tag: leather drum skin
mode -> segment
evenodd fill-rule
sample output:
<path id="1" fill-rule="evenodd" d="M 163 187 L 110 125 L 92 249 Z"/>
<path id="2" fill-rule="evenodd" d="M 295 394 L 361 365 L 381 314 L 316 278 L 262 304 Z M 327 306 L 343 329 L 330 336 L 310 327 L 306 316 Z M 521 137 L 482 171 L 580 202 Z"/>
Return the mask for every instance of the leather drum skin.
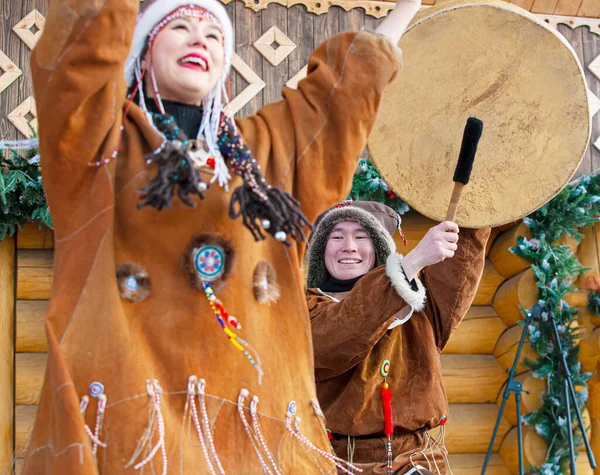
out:
<path id="1" fill-rule="evenodd" d="M 393 191 L 421 214 L 438 221 L 444 220 L 454 185 L 452 178 L 459 154 L 464 127 L 469 115 L 483 120 L 484 126 L 470 182 L 463 191 L 455 221 L 461 226 L 475 228 L 502 225 L 526 216 L 550 200 L 567 184 L 579 166 L 589 141 L 591 125 L 586 82 L 582 68 L 573 50 L 564 38 L 544 22 L 519 7 L 500 1 L 449 1 L 420 11 L 398 45 L 403 51 L 403 69 L 398 80 L 385 90 L 378 118 L 369 142 L 369 152 L 375 164 Z"/>

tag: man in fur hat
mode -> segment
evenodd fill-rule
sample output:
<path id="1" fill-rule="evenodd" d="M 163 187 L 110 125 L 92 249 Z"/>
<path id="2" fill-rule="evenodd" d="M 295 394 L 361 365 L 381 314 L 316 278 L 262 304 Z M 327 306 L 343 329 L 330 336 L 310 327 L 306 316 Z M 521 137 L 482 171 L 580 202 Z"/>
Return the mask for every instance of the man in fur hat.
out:
<path id="1" fill-rule="evenodd" d="M 309 254 L 307 298 L 313 335 L 317 392 L 331 435 L 331 442 L 338 456 L 354 463 L 366 473 L 410 474 L 449 473 L 442 430 L 448 414 L 448 404 L 443 385 L 439 355 L 471 305 L 484 268 L 485 248 L 490 229 L 461 229 L 454 222 L 445 222 L 431 228 L 415 248 L 404 257 L 397 253 L 392 235 L 399 228 L 400 218 L 390 207 L 374 202 L 353 202 L 335 207 L 321 215 L 312 234 Z M 428 431 L 441 425 L 441 437 L 431 438 Z"/>

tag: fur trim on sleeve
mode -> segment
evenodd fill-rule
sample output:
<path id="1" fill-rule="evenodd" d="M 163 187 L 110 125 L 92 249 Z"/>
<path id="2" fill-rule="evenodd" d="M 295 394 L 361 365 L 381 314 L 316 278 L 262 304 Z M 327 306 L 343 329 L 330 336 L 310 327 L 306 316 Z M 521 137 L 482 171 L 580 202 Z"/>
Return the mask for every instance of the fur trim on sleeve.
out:
<path id="1" fill-rule="evenodd" d="M 386 264 L 386 273 L 399 296 L 416 311 L 420 311 L 424 308 L 426 299 L 426 290 L 418 278 L 414 278 L 418 289 L 417 291 L 412 290 L 411 286 L 408 282 L 401 264 L 403 256 L 397 253 L 391 253 L 387 259 Z"/>

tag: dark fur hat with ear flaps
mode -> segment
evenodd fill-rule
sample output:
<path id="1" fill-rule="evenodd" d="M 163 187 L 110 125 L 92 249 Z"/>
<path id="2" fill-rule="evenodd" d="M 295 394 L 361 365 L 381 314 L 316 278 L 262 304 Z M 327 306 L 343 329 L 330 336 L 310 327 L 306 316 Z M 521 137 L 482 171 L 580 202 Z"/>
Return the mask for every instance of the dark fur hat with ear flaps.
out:
<path id="1" fill-rule="evenodd" d="M 368 201 L 343 202 L 320 215 L 316 220 L 314 230 L 311 234 L 308 251 L 308 273 L 307 284 L 308 288 L 316 288 L 322 285 L 329 275 L 325 265 L 325 251 L 329 235 L 336 225 L 345 221 L 352 221 L 360 223 L 372 240 L 376 256 L 375 267 L 385 265 L 388 256 L 396 251 L 396 245 L 391 235 L 400 227 L 401 217 L 393 210 L 384 204 Z"/>

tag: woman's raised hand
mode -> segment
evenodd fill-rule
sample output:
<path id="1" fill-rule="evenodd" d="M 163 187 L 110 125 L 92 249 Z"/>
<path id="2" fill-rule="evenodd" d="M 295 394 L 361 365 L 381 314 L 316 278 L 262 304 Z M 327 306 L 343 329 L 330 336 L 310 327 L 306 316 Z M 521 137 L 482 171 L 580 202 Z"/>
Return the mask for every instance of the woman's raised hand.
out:
<path id="1" fill-rule="evenodd" d="M 421 240 L 414 249 L 405 256 L 402 261 L 402 266 L 408 279 L 412 280 L 423 268 L 453 257 L 458 247 L 459 233 L 459 228 L 457 224 L 450 221 L 445 221 L 429 229 L 425 236 Z"/>

